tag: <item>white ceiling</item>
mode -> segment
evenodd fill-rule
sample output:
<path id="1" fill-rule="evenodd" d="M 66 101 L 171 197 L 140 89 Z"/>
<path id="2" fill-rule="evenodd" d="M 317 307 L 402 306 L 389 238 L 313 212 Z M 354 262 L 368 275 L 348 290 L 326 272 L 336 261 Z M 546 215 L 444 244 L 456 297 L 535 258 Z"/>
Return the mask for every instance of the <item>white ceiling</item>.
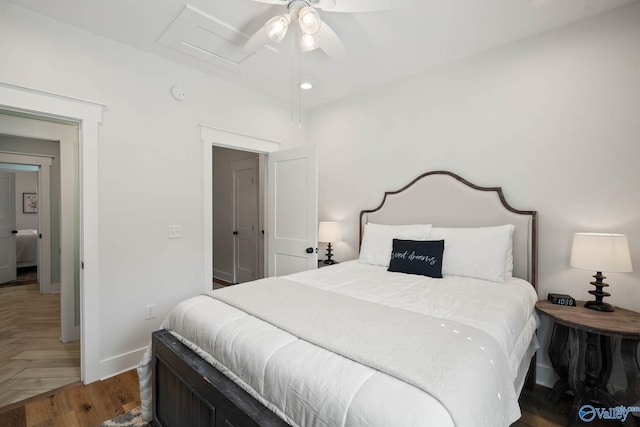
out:
<path id="1" fill-rule="evenodd" d="M 569 24 L 638 0 L 407 0 L 406 5 L 385 11 L 353 14 L 320 12 L 322 19 L 330 25 L 343 41 L 348 55 L 340 60 L 329 59 L 321 50 L 301 55 L 301 79 L 311 81 L 315 89 L 302 95 L 303 107 L 310 108 L 364 91 L 387 82 L 419 74 L 431 68 Z M 190 8 L 181 19 L 176 20 L 188 3 L 177 0 L 6 0 L 12 3 L 92 32 L 213 75 L 285 101 L 290 101 L 292 92 L 292 44 L 289 37 L 271 49 L 263 48 L 236 65 L 203 59 L 209 56 L 192 48 L 177 50 L 167 40 L 168 36 L 179 37 L 182 30 L 197 38 L 203 36 L 185 28 L 165 34 L 168 27 L 175 21 L 179 28 L 190 20 L 201 26 L 199 31 L 218 32 L 225 28 L 233 42 L 242 45 L 246 36 L 255 33 L 269 17 L 283 12 L 285 8 L 244 0 L 190 0 Z M 207 22 L 215 24 L 213 29 L 207 29 Z M 198 17 L 196 11 L 201 11 L 206 15 Z M 335 0 L 339 4 L 350 0 Z"/>

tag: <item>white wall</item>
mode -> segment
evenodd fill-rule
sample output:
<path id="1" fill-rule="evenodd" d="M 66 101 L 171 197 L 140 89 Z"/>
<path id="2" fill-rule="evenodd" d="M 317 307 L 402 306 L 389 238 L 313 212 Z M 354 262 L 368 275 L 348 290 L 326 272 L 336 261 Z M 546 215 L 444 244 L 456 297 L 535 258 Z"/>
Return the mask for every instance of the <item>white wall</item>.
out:
<path id="1" fill-rule="evenodd" d="M 25 229 L 37 229 L 37 214 L 27 214 L 23 213 L 23 193 L 37 193 L 37 172 L 16 171 L 15 174 L 16 200 L 16 226 L 18 230 Z"/>
<path id="2" fill-rule="evenodd" d="M 591 299 L 589 282 L 593 273 L 568 267 L 572 234 L 579 231 L 619 232 L 628 234 L 635 272 L 607 274 L 612 296 L 607 301 L 640 312 L 640 167 L 640 47 L 640 4 L 636 3 L 594 19 L 480 55 L 424 75 L 309 111 L 308 141 L 319 146 L 319 219 L 342 221 L 344 243 L 335 244 L 336 259 L 341 260 L 357 257 L 359 210 L 378 206 L 384 191 L 397 190 L 425 171 L 442 169 L 452 171 L 481 186 L 502 186 L 507 199 L 515 208 L 539 211 L 539 294 L 542 299 L 551 291 L 567 293 L 579 299 Z"/>
<path id="3" fill-rule="evenodd" d="M 203 188 L 202 143 L 199 138 L 199 122 L 283 142 L 283 147 L 300 143 L 300 131 L 290 125 L 290 107 L 209 76 L 38 15 L 0 1 L 0 81 L 7 82 L 99 102 L 105 104 L 104 118 L 99 130 L 99 189 L 100 257 L 99 262 L 100 330 L 91 332 L 100 335 L 102 376 L 107 376 L 136 364 L 142 348 L 148 344 L 151 330 L 157 329 L 170 308 L 178 301 L 201 292 L 203 281 Z M 186 88 L 187 96 L 182 103 L 170 96 L 170 88 L 177 83 Z M 183 239 L 168 240 L 168 225 L 183 225 Z M 145 304 L 156 304 L 157 314 L 154 320 L 144 321 Z"/>

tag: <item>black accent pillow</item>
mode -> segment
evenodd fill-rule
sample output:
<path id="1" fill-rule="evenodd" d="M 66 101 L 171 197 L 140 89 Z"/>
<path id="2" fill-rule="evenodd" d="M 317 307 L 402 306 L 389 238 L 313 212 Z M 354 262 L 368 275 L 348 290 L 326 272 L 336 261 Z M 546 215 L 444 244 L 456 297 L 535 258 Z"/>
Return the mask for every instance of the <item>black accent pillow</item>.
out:
<path id="1" fill-rule="evenodd" d="M 422 275 L 437 278 L 442 278 L 442 265 L 444 246 L 444 240 L 430 241 L 420 241 L 393 239 L 393 247 L 388 271 Z"/>

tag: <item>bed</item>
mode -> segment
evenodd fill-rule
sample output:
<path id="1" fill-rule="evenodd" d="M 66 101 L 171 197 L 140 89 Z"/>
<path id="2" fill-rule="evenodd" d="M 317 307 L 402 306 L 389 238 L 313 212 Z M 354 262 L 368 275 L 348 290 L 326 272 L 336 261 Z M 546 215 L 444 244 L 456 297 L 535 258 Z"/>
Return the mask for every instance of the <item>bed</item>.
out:
<path id="1" fill-rule="evenodd" d="M 139 365 L 143 416 L 158 426 L 239 426 L 243 425 L 356 426 L 424 426 L 511 425 L 520 415 L 517 400 L 528 372 L 530 384 L 535 380 L 534 364 L 536 319 L 536 211 L 518 211 L 506 203 L 500 188 L 481 188 L 448 171 L 426 172 L 398 191 L 387 192 L 378 208 L 360 212 L 360 259 L 316 270 L 261 280 L 210 292 L 179 303 L 152 337 L 152 345 Z M 428 270 L 428 274 L 407 274 L 406 269 Z"/>
<path id="2" fill-rule="evenodd" d="M 37 247 L 38 235 L 37 230 L 26 229 L 28 230 L 18 230 L 16 237 L 16 262 L 17 268 L 37 266 Z"/>

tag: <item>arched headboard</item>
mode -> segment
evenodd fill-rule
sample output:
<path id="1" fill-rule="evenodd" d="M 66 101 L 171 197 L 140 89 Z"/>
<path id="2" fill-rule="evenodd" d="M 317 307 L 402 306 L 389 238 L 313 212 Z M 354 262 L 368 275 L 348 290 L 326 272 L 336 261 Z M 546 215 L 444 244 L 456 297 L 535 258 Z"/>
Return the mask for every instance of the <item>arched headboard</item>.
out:
<path id="1" fill-rule="evenodd" d="M 431 171 L 421 175 L 399 190 L 386 192 L 378 208 L 360 211 L 360 244 L 364 230 L 364 225 L 368 222 L 393 225 L 421 223 L 442 227 L 481 227 L 511 224 L 515 226 L 513 240 L 514 276 L 527 280 L 535 287 L 537 286 L 537 211 L 524 211 L 513 208 L 506 200 L 500 187 L 483 187 L 473 184 L 454 173 L 446 171 Z"/>

